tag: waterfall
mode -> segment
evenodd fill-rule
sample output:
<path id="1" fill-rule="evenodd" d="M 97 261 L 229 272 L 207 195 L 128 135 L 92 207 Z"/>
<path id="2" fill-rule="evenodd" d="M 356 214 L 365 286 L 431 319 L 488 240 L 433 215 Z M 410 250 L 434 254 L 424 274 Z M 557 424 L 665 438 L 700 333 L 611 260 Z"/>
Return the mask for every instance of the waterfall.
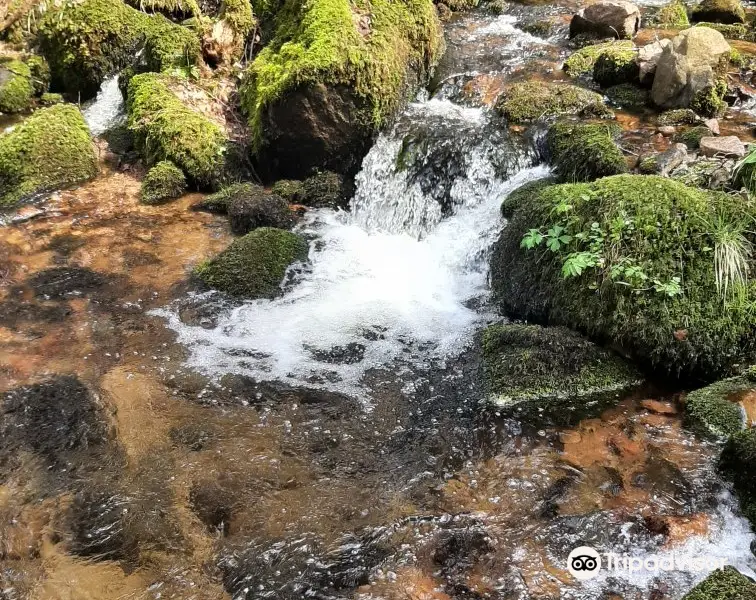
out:
<path id="1" fill-rule="evenodd" d="M 124 118 L 125 111 L 123 98 L 118 85 L 118 76 L 112 76 L 104 81 L 96 98 L 85 106 L 82 112 L 92 136 L 99 136 L 121 122 Z"/>

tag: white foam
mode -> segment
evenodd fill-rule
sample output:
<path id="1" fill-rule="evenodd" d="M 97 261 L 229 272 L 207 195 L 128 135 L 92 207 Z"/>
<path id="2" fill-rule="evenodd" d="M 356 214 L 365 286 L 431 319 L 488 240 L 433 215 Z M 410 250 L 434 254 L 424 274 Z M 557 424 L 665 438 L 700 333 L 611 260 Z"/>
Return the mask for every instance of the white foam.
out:
<path id="1" fill-rule="evenodd" d="M 123 98 L 118 85 L 118 76 L 112 76 L 103 82 L 95 100 L 88 104 L 82 112 L 85 120 L 93 136 L 99 136 L 119 123 L 124 119 L 125 111 Z"/>

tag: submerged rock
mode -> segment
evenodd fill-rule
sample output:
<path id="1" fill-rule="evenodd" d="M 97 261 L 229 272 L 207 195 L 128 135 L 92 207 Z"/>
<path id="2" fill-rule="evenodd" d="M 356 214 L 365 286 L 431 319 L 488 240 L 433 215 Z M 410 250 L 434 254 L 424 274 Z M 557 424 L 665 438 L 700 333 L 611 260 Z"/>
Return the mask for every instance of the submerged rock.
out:
<path id="1" fill-rule="evenodd" d="M 585 35 L 599 39 L 610 37 L 622 39 L 631 38 L 640 29 L 640 12 L 638 7 L 633 3 L 623 0 L 601 0 L 583 9 L 573 16 L 570 26 L 570 38 L 580 35 Z"/>
<path id="2" fill-rule="evenodd" d="M 159 204 L 179 197 L 184 194 L 187 188 L 186 179 L 182 171 L 170 161 L 161 161 L 149 170 L 142 183 L 140 194 L 140 199 L 143 204 Z"/>
<path id="3" fill-rule="evenodd" d="M 293 233 L 275 228 L 259 228 L 236 240 L 225 250 L 213 259 L 197 267 L 194 274 L 208 286 L 238 297 L 251 298 L 273 298 L 281 293 L 280 285 L 289 266 L 296 261 L 305 261 L 308 253 L 308 245 L 304 239 Z"/>
<path id="4" fill-rule="evenodd" d="M 536 419 L 542 424 L 543 419 L 565 425 L 596 415 L 608 406 L 620 400 L 624 394 L 641 383 L 642 379 L 636 370 L 624 361 L 565 328 L 533 325 L 501 324 L 488 327 L 483 334 L 484 371 L 487 389 L 491 399 L 498 405 L 509 410 L 519 418 Z"/>
<path id="5" fill-rule="evenodd" d="M 0 208 L 12 207 L 31 197 L 90 179 L 97 173 L 97 163 L 89 131 L 78 108 L 69 104 L 60 104 L 36 112 L 21 124 L 9 132 L 0 134 Z"/>
<path id="6" fill-rule="evenodd" d="M 592 116 L 603 117 L 611 114 L 599 94 L 574 85 L 540 82 L 533 81 L 514 84 L 504 91 L 501 97 L 496 104 L 496 110 L 511 123 L 515 124 L 531 122 L 537 119 L 565 115 L 578 114 L 584 116 Z"/>
<path id="7" fill-rule="evenodd" d="M 670 374 L 694 374 L 713 378 L 725 372 L 753 351 L 756 335 L 752 326 L 754 283 L 732 282 L 729 292 L 718 286 L 714 258 L 710 250 L 716 244 L 717 228 L 710 224 L 724 221 L 735 227 L 754 216 L 754 207 L 741 198 L 690 188 L 669 179 L 653 176 L 619 175 L 591 183 L 548 186 L 522 195 L 492 254 L 491 284 L 505 314 L 528 320 L 565 325 L 586 332 L 598 339 L 611 341 L 651 367 Z M 745 302 L 739 291 L 747 292 Z"/>
<path id="8" fill-rule="evenodd" d="M 625 158 L 613 138 L 622 130 L 614 123 L 598 123 L 586 124 L 568 121 L 562 121 L 555 124 L 550 128 L 546 138 L 546 147 L 555 172 L 562 181 L 591 181 L 597 178 L 625 173 L 628 169 Z"/>

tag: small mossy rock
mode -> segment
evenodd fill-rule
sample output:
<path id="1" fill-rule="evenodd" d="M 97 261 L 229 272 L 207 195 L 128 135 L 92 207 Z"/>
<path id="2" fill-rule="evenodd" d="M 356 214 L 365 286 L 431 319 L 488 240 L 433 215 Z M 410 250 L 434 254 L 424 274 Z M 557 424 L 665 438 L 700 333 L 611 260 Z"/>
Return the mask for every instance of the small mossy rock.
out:
<path id="1" fill-rule="evenodd" d="M 329 171 L 320 171 L 302 182 L 300 197 L 301 204 L 312 207 L 325 208 L 343 208 L 347 206 L 352 195 L 351 188 L 342 176 L 336 173 Z"/>
<path id="2" fill-rule="evenodd" d="M 57 9 L 47 11 L 39 26 L 38 37 L 41 51 L 50 64 L 53 86 L 86 99 L 93 97 L 106 77 L 134 63 L 141 48 L 148 68 L 159 71 L 195 65 L 200 57 L 199 37 L 195 32 L 171 22 L 162 15 L 148 15 L 125 4 L 119 0 L 85 0 L 80 3 L 66 3 Z"/>
<path id="3" fill-rule="evenodd" d="M 727 40 L 735 40 L 752 41 L 756 40 L 756 37 L 753 32 L 749 29 L 747 25 L 739 23 L 737 24 L 727 24 L 707 22 L 700 22 L 695 24 L 698 27 L 708 27 L 720 32 Z"/>
<path id="4" fill-rule="evenodd" d="M 192 206 L 194 210 L 200 210 L 218 214 L 228 214 L 228 209 L 231 202 L 238 192 L 242 192 L 248 188 L 254 189 L 260 193 L 264 193 L 263 187 L 248 183 L 235 183 L 224 187 Z"/>
<path id="5" fill-rule="evenodd" d="M 628 111 L 640 111 L 648 105 L 650 97 L 647 90 L 636 85 L 628 83 L 624 83 L 610 87 L 605 90 L 605 94 L 611 105 L 621 108 Z"/>
<path id="6" fill-rule="evenodd" d="M 648 367 L 663 373 L 717 378 L 754 353 L 756 334 L 752 325 L 756 284 L 748 281 L 744 294 L 732 293 L 724 297 L 717 289 L 714 258 L 711 251 L 718 230 L 711 224 L 723 220 L 737 229 L 756 215 L 754 205 L 744 198 L 689 188 L 673 180 L 656 176 L 620 175 L 585 183 L 549 186 L 535 191 L 518 205 L 493 250 L 491 260 L 491 283 L 504 314 L 520 319 L 567 326 L 599 340 L 609 340 Z"/>
<path id="7" fill-rule="evenodd" d="M 663 112 L 658 118 L 656 123 L 660 126 L 694 125 L 702 122 L 702 120 L 692 109 L 674 109 Z"/>
<path id="8" fill-rule="evenodd" d="M 599 0 L 576 13 L 573 17 L 570 24 L 570 39 L 579 36 L 587 36 L 596 39 L 614 38 L 629 39 L 640 29 L 640 12 L 638 7 L 633 3 L 623 0 Z"/>
<path id="9" fill-rule="evenodd" d="M 136 147 L 150 165 L 168 159 L 182 170 L 190 180 L 200 188 L 217 188 L 227 175 L 225 161 L 228 149 L 228 141 L 220 127 L 198 112 L 185 105 L 170 89 L 171 78 L 167 74 L 145 73 L 133 77 L 129 82 L 127 103 L 128 127 L 134 134 Z"/>
<path id="10" fill-rule="evenodd" d="M 582 419 L 598 415 L 603 410 L 619 401 L 623 395 L 641 383 L 642 377 L 629 364 L 566 328 L 516 324 L 499 324 L 490 326 L 483 333 L 484 377 L 489 398 L 500 407 L 511 412 L 513 416 L 541 424 L 545 421 L 565 426 L 576 423 Z"/>
<path id="11" fill-rule="evenodd" d="M 694 7 L 691 17 L 694 22 L 708 22 L 730 24 L 745 23 L 746 19 L 744 10 L 740 0 L 704 0 Z"/>
<path id="12" fill-rule="evenodd" d="M 727 109 L 727 103 L 723 100 L 727 90 L 727 81 L 723 77 L 715 80 L 712 84 L 705 87 L 695 94 L 689 106 L 699 115 L 709 118 L 715 118 L 723 116 Z"/>
<path id="13" fill-rule="evenodd" d="M 592 75 L 595 63 L 600 56 L 606 51 L 617 49 L 620 50 L 632 50 L 633 46 L 632 42 L 628 40 L 621 40 L 589 45 L 579 49 L 571 54 L 564 62 L 563 69 L 570 77 L 577 77 L 583 75 Z"/>
<path id="14" fill-rule="evenodd" d="M 290 229 L 294 222 L 286 201 L 277 195 L 269 193 L 259 186 L 247 183 L 231 185 L 227 192 L 228 197 L 227 212 L 232 232 L 236 234 L 242 235 L 261 227 L 274 227 L 280 229 Z"/>
<path id="15" fill-rule="evenodd" d="M 609 87 L 625 83 L 636 83 L 639 79 L 639 67 L 636 61 L 637 53 L 633 48 L 625 48 L 611 47 L 602 52 L 598 57 L 594 65 L 593 72 L 593 80 L 603 88 Z"/>
<path id="16" fill-rule="evenodd" d="M 140 194 L 140 202 L 151 205 L 160 204 L 179 197 L 185 193 L 187 188 L 187 183 L 184 173 L 175 165 L 169 161 L 161 161 L 151 168 L 146 175 L 142 183 Z"/>
<path id="17" fill-rule="evenodd" d="M 719 159 L 699 158 L 693 162 L 683 165 L 671 173 L 672 178 L 686 185 L 703 189 L 722 191 L 729 188 L 735 164 L 733 160 Z"/>
<path id="18" fill-rule="evenodd" d="M 63 103 L 64 99 L 61 94 L 55 93 L 46 92 L 41 95 L 39 100 L 41 105 L 46 106 L 51 106 L 57 104 Z"/>
<path id="19" fill-rule="evenodd" d="M 655 26 L 665 29 L 687 29 L 690 25 L 686 6 L 681 0 L 674 0 L 667 4 L 660 9 L 653 22 Z"/>
<path id="20" fill-rule="evenodd" d="M 713 572 L 705 579 L 684 596 L 682 600 L 756 600 L 756 584 L 749 578 L 730 566 L 725 566 L 724 568 Z"/>
<path id="21" fill-rule="evenodd" d="M 745 428 L 745 424 L 740 405 L 736 401 L 736 395 L 754 389 L 756 385 L 744 377 L 737 377 L 723 380 L 688 394 L 685 403 L 685 413 L 684 422 L 685 426 L 704 438 L 724 440 Z"/>
<path id="22" fill-rule="evenodd" d="M 196 276 L 210 287 L 227 293 L 233 296 L 252 299 L 257 298 L 273 298 L 280 294 L 280 285 L 289 266 L 294 262 L 307 260 L 308 245 L 304 239 L 297 235 L 288 231 L 271 228 L 259 228 L 236 240 L 225 250 L 213 259 L 199 266 L 195 271 Z"/>
<path id="23" fill-rule="evenodd" d="M 291 204 L 301 204 L 304 189 L 303 186 L 303 182 L 298 180 L 279 180 L 273 185 L 271 189 L 273 193 L 278 195 Z"/>
<path id="24" fill-rule="evenodd" d="M 278 177 L 301 178 L 320 168 L 345 173 L 356 171 L 375 134 L 410 97 L 416 85 L 424 82 L 443 51 L 443 36 L 435 7 L 431 0 L 411 0 L 407 2 L 375 0 L 359 10 L 347 0 L 286 0 L 282 9 L 276 12 L 274 38 L 257 56 L 248 68 L 240 89 L 241 106 L 249 118 L 254 150 L 271 172 Z"/>
<path id="25" fill-rule="evenodd" d="M 134 134 L 125 123 L 110 128 L 102 134 L 102 138 L 107 142 L 110 151 L 118 155 L 125 155 L 133 150 L 135 146 L 134 138 Z"/>
<path id="26" fill-rule="evenodd" d="M 69 104 L 61 104 L 36 111 L 29 118 L 9 132 L 0 134 L 0 208 L 12 207 L 31 197 L 90 179 L 97 173 L 97 161 L 88 128 L 78 108 Z"/>
<path id="27" fill-rule="evenodd" d="M 751 428 L 734 433 L 730 438 L 724 448 L 720 457 L 720 471 L 733 482 L 736 493 L 740 502 L 741 509 L 752 525 L 756 525 L 756 478 L 753 471 L 756 460 L 756 429 Z M 756 598 L 756 594 L 751 595 L 746 597 L 750 599 Z M 727 598 L 731 596 L 721 596 Z"/>
<path id="28" fill-rule="evenodd" d="M 610 116 L 600 94 L 573 85 L 530 81 L 514 84 L 504 91 L 496 106 L 497 111 L 509 122 L 515 124 L 527 123 L 539 119 L 574 114 L 596 116 Z"/>
<path id="29" fill-rule="evenodd" d="M 546 146 L 555 174 L 563 181 L 569 182 L 582 181 L 591 181 L 602 177 L 626 173 L 628 169 L 626 161 L 614 139 L 621 131 L 615 123 L 597 123 L 585 124 L 569 121 L 560 121 L 550 127 L 546 140 Z"/>
<path id="30" fill-rule="evenodd" d="M 699 108 L 704 110 L 703 114 L 707 114 L 713 109 L 721 109 L 721 100 L 724 90 L 719 95 L 718 101 L 709 99 L 711 89 L 720 92 L 716 70 L 724 57 L 728 56 L 731 48 L 721 33 L 709 28 L 701 27 L 694 27 L 681 32 L 664 49 L 658 62 L 652 88 L 652 99 L 657 106 L 668 109 L 677 108 L 692 108 L 699 113 Z M 704 106 L 707 102 L 716 106 Z"/>
<path id="31" fill-rule="evenodd" d="M 7 113 L 17 113 L 28 109 L 31 105 L 35 90 L 32 81 L 31 72 L 28 66 L 20 60 L 0 60 L 0 112 Z"/>
<path id="32" fill-rule="evenodd" d="M 682 143 L 686 145 L 689 149 L 694 150 L 699 148 L 701 139 L 705 137 L 713 135 L 711 131 L 706 125 L 697 125 L 699 126 L 690 127 L 686 129 L 677 136 L 677 139 Z"/>

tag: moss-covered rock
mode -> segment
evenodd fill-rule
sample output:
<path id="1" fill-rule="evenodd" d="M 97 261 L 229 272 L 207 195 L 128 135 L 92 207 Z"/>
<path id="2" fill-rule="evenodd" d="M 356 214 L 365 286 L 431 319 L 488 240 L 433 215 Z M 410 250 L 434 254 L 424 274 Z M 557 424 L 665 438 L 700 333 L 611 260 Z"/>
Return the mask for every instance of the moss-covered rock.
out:
<path id="1" fill-rule="evenodd" d="M 39 110 L 11 131 L 0 135 L 0 207 L 12 207 L 33 196 L 87 180 L 96 174 L 97 164 L 93 146 L 87 126 L 78 108 L 72 105 L 63 104 Z"/>
<path id="2" fill-rule="evenodd" d="M 302 187 L 299 199 L 300 203 L 310 207 L 344 208 L 348 203 L 352 195 L 350 187 L 341 175 L 330 171 L 319 171 L 314 175 L 306 179 L 302 183 Z"/>
<path id="3" fill-rule="evenodd" d="M 551 126 L 546 138 L 546 144 L 551 163 L 557 176 L 564 182 L 589 181 L 602 177 L 626 173 L 628 169 L 625 158 L 613 139 L 622 131 L 615 123 L 594 123 L 586 124 L 569 121 L 560 121 Z"/>
<path id="4" fill-rule="evenodd" d="M 31 72 L 28 66 L 20 60 L 0 60 L 0 112 L 9 113 L 15 113 L 23 111 L 30 107 L 34 93 Z"/>
<path id="5" fill-rule="evenodd" d="M 666 29 L 685 29 L 689 27 L 690 23 L 688 17 L 686 5 L 681 0 L 674 0 L 661 8 L 653 21 L 653 25 Z"/>
<path id="6" fill-rule="evenodd" d="M 691 20 L 695 22 L 709 22 L 729 24 L 745 23 L 746 19 L 744 10 L 740 0 L 703 0 L 692 10 Z"/>
<path id="7" fill-rule="evenodd" d="M 623 395 L 641 383 L 642 378 L 628 363 L 595 345 L 579 335 L 565 328 L 515 324 L 490 325 L 483 333 L 483 350 L 485 385 L 491 400 L 521 419 L 537 419 L 537 423 L 552 422 L 562 425 L 573 424 L 584 418 L 597 415 L 604 409 L 620 400 Z"/>
<path id="8" fill-rule="evenodd" d="M 574 52 L 566 59 L 563 65 L 563 69 L 570 77 L 577 77 L 583 75 L 592 75 L 595 63 L 602 54 L 607 51 L 617 52 L 632 51 L 633 47 L 633 43 L 627 39 L 620 41 L 613 41 L 585 46 Z"/>
<path id="9" fill-rule="evenodd" d="M 697 160 L 679 167 L 672 172 L 670 176 L 677 181 L 689 186 L 705 189 L 722 191 L 729 187 L 734 166 L 734 161 L 730 159 L 724 159 L 700 157 Z"/>
<path id="10" fill-rule="evenodd" d="M 634 83 L 638 81 L 639 73 L 639 67 L 636 61 L 637 53 L 633 48 L 622 48 L 614 46 L 604 50 L 597 58 L 593 70 L 593 78 L 600 86 L 604 88 L 625 83 Z"/>
<path id="11" fill-rule="evenodd" d="M 57 104 L 63 103 L 64 99 L 61 94 L 55 93 L 46 92 L 41 95 L 39 101 L 41 105 L 46 106 L 51 106 Z"/>
<path id="12" fill-rule="evenodd" d="M 600 340 L 610 340 L 648 366 L 665 373 L 716 377 L 754 353 L 756 334 L 752 326 L 756 300 L 756 284 L 730 277 L 728 290 L 717 284 L 715 253 L 710 250 L 732 238 L 751 240 L 750 224 L 756 209 L 748 199 L 689 188 L 669 179 L 655 176 L 619 175 L 589 183 L 550 186 L 533 192 L 516 207 L 492 254 L 492 286 L 505 314 L 528 320 L 568 326 Z"/>
<path id="13" fill-rule="evenodd" d="M 160 204 L 179 197 L 185 193 L 187 188 L 186 178 L 181 170 L 169 161 L 161 161 L 149 170 L 142 183 L 140 194 L 140 202 L 151 205 Z"/>
<path id="14" fill-rule="evenodd" d="M 238 297 L 251 298 L 272 298 L 280 294 L 280 285 L 287 269 L 293 262 L 307 259 L 308 246 L 304 239 L 292 232 L 271 228 L 259 228 L 236 240 L 225 250 L 213 259 L 199 266 L 194 274 L 208 286 Z"/>
<path id="15" fill-rule="evenodd" d="M 744 377 L 736 377 L 717 382 L 707 387 L 692 392 L 687 396 L 685 406 L 685 425 L 703 437 L 717 439 L 726 439 L 745 428 L 745 423 L 740 406 L 737 402 L 738 395 L 749 390 L 756 388 L 755 384 Z"/>
<path id="16" fill-rule="evenodd" d="M 257 185 L 242 192 L 238 192 L 228 205 L 228 215 L 231 229 L 235 234 L 242 235 L 261 227 L 274 227 L 280 229 L 290 229 L 294 224 L 294 219 L 286 201 L 277 195 L 265 192 L 261 193 L 254 189 Z"/>
<path id="17" fill-rule="evenodd" d="M 746 24 L 727 24 L 707 22 L 700 22 L 695 25 L 698 27 L 708 27 L 717 30 L 726 38 L 730 40 L 735 40 L 754 41 L 756 37 Z"/>
<path id="18" fill-rule="evenodd" d="M 213 188 L 218 186 L 225 176 L 225 160 L 229 143 L 220 127 L 198 112 L 186 106 L 170 89 L 171 77 L 153 72 L 133 76 L 129 83 L 127 102 L 128 126 L 134 134 L 136 146 L 150 165 L 167 159 L 180 168 L 193 183 L 202 188 Z"/>
<path id="19" fill-rule="evenodd" d="M 298 180 L 278 180 L 272 187 L 272 192 L 278 195 L 291 204 L 298 204 L 302 203 L 303 189 L 303 182 Z"/>
<path id="20" fill-rule="evenodd" d="M 658 117 L 657 121 L 658 125 L 663 126 L 691 125 L 696 124 L 701 122 L 701 118 L 691 109 L 684 108 L 682 109 L 674 109 L 665 111 Z"/>
<path id="21" fill-rule="evenodd" d="M 511 218 L 515 211 L 522 202 L 527 202 L 530 196 L 538 192 L 542 189 L 557 183 L 556 179 L 550 176 L 545 178 L 533 180 L 521 186 L 507 195 L 502 202 L 500 209 L 502 217 L 506 219 Z"/>
<path id="22" fill-rule="evenodd" d="M 624 83 L 619 85 L 611 86 L 605 90 L 605 94 L 611 105 L 630 111 L 640 111 L 648 106 L 650 97 L 647 90 L 630 83 Z"/>
<path id="23" fill-rule="evenodd" d="M 713 135 L 711 131 L 706 125 L 699 125 L 693 127 L 687 128 L 677 136 L 678 140 L 689 148 L 694 150 L 698 148 L 700 144 L 700 140 L 704 137 Z"/>
<path id="24" fill-rule="evenodd" d="M 729 565 L 722 569 L 716 570 L 684 596 L 682 600 L 756 600 L 756 585 L 753 581 Z"/>
<path id="25" fill-rule="evenodd" d="M 753 470 L 756 463 L 756 429 L 750 428 L 733 434 L 725 446 L 720 458 L 720 469 L 726 477 L 732 481 L 744 514 L 756 527 L 756 477 Z M 756 599 L 756 594 L 747 597 Z"/>
<path id="26" fill-rule="evenodd" d="M 49 66 L 47 62 L 43 57 L 35 55 L 30 55 L 23 60 L 29 69 L 34 90 L 35 95 L 40 95 L 48 91 L 51 75 Z"/>
<path id="27" fill-rule="evenodd" d="M 511 123 L 516 124 L 529 122 L 542 118 L 574 114 L 589 116 L 609 116 L 610 114 L 599 94 L 574 85 L 530 81 L 514 84 L 505 91 L 497 102 L 496 108 L 499 113 Z"/>
<path id="28" fill-rule="evenodd" d="M 278 176 L 300 178 L 318 167 L 347 173 L 355 170 L 369 146 L 372 136 L 410 96 L 415 85 L 424 80 L 443 50 L 443 39 L 435 8 L 431 0 L 410 0 L 406 2 L 381 0 L 355 5 L 346 0 L 287 0 L 276 16 L 274 38 L 258 55 L 248 69 L 240 90 L 242 107 L 249 116 L 255 150 Z"/>
<path id="29" fill-rule="evenodd" d="M 690 104 L 690 108 L 698 114 L 707 117 L 719 117 L 723 116 L 727 108 L 727 104 L 724 100 L 724 96 L 727 91 L 727 81 L 723 78 L 716 80 L 714 85 L 709 86 L 695 94 Z"/>
<path id="30" fill-rule="evenodd" d="M 126 3 L 137 9 L 153 13 L 158 12 L 170 17 L 181 18 L 199 17 L 201 14 L 201 10 L 197 0 L 126 0 Z"/>
<path id="31" fill-rule="evenodd" d="M 173 23 L 161 15 L 148 15 L 128 6 L 119 0 L 85 0 L 79 4 L 67 3 L 58 9 L 48 11 L 40 24 L 38 36 L 41 49 L 50 64 L 54 86 L 73 94 L 80 94 L 82 99 L 93 97 L 106 77 L 135 62 L 142 47 L 147 69 L 159 71 L 196 64 L 200 56 L 200 46 L 198 34 Z"/>

